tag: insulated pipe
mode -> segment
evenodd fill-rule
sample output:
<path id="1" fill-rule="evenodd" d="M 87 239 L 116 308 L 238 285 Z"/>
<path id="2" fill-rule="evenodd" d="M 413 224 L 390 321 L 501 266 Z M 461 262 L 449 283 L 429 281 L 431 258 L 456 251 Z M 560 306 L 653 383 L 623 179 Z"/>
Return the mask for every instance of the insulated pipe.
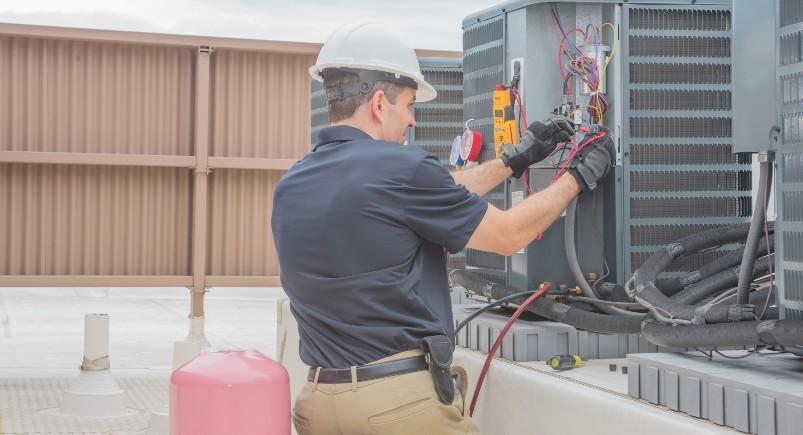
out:
<path id="1" fill-rule="evenodd" d="M 738 266 L 727 269 L 689 286 L 672 296 L 671 299 L 679 303 L 686 304 L 696 304 L 705 299 L 714 295 L 724 289 L 734 286 L 738 282 L 739 272 L 740 268 Z M 770 262 L 774 260 L 774 255 L 770 255 L 762 258 L 757 261 L 752 272 L 751 281 L 753 277 L 766 275 L 769 271 L 770 267 Z"/>
<path id="2" fill-rule="evenodd" d="M 681 256 L 688 255 L 703 249 L 734 242 L 745 237 L 749 229 L 749 224 L 722 227 L 690 235 L 667 245 L 650 256 L 634 275 L 635 288 L 631 294 L 632 298 L 653 310 L 653 314 L 659 314 L 663 317 L 678 319 L 682 322 L 701 323 L 716 323 L 730 321 L 748 320 L 753 318 L 753 313 L 751 307 L 742 308 L 731 306 L 708 306 L 704 309 L 676 302 L 664 295 L 654 284 L 658 275 L 662 272 L 674 261 Z"/>
<path id="3" fill-rule="evenodd" d="M 666 296 L 673 296 L 688 286 L 693 285 L 713 275 L 740 264 L 743 256 L 744 246 L 712 261 L 700 267 L 700 269 L 689 273 L 683 276 L 670 279 L 661 282 L 658 287 Z M 766 255 L 768 251 L 766 238 L 762 237 L 759 243 L 758 256 L 762 256 Z M 774 238 L 770 236 L 769 243 L 769 249 L 774 248 Z M 775 229 L 770 229 L 771 235 Z"/>
<path id="4" fill-rule="evenodd" d="M 639 333 L 642 321 L 647 318 L 647 315 L 632 316 L 623 316 L 595 313 L 543 298 L 538 298 L 526 309 L 529 311 L 551 320 L 566 323 L 576 328 L 603 334 L 630 334 Z M 452 281 L 460 285 L 470 292 L 493 299 L 500 299 L 508 295 L 518 293 L 519 290 L 497 283 L 488 280 L 468 270 L 454 270 L 451 274 Z"/>
<path id="5" fill-rule="evenodd" d="M 577 198 L 575 198 L 567 208 L 564 223 L 564 239 L 565 251 L 570 271 L 573 277 L 586 297 L 594 299 L 599 299 L 597 295 L 585 279 L 578 259 L 575 238 L 577 206 Z M 597 308 L 608 314 L 638 316 L 643 316 L 643 314 L 630 311 L 617 307 L 600 304 L 596 304 Z"/>
<path id="6" fill-rule="evenodd" d="M 652 321 L 645 322 L 641 331 L 644 337 L 652 343 L 660 346 L 681 348 L 690 347 L 714 347 L 768 345 L 803 345 L 803 320 L 766 320 L 762 321 L 747 321 L 729 324 L 694 325 L 688 326 L 671 326 Z"/>
<path id="7" fill-rule="evenodd" d="M 749 304 L 750 283 L 752 282 L 753 268 L 757 253 L 759 241 L 761 238 L 766 220 L 766 209 L 769 198 L 769 192 L 772 182 L 772 159 L 760 163 L 758 194 L 745 246 L 739 273 L 737 292 L 737 304 Z"/>
<path id="8" fill-rule="evenodd" d="M 543 298 L 539 298 L 530 305 L 527 310 L 551 320 L 566 323 L 576 328 L 603 334 L 631 334 L 640 333 L 642 322 L 650 317 L 649 315 L 635 316 L 619 316 L 595 313 Z M 495 283 L 484 278 L 468 270 L 454 270 L 450 275 L 453 282 L 463 287 L 468 291 L 475 294 L 493 299 L 500 299 L 508 295 L 518 293 L 518 291 L 503 284 Z M 766 302 L 766 292 L 754 292 L 757 304 Z M 767 316 L 777 315 L 777 309 L 768 309 Z M 723 301 L 723 306 L 728 306 Z"/>

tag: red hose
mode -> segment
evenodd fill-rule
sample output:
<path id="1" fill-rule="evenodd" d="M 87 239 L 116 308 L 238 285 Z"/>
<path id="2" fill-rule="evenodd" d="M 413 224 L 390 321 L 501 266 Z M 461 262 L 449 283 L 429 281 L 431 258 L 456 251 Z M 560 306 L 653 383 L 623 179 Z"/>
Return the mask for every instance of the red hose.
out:
<path id="1" fill-rule="evenodd" d="M 546 293 L 551 289 L 551 283 L 546 282 L 541 284 L 539 290 L 523 302 L 507 322 L 488 353 L 476 384 L 469 410 L 469 415 L 473 416 L 474 409 L 485 377 L 496 352 L 500 346 L 505 336 L 514 323 L 531 303 Z"/>

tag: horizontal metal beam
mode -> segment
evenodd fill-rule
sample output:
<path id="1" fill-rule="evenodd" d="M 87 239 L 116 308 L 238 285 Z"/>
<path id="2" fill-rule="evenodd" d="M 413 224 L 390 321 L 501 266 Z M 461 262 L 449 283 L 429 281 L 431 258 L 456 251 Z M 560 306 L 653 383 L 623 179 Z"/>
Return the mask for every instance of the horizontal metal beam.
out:
<path id="1" fill-rule="evenodd" d="M 182 167 L 191 168 L 195 166 L 197 159 L 193 156 L 155 155 L 125 154 L 99 153 L 44 152 L 26 151 L 0 151 L 0 162 L 13 163 L 54 164 L 87 165 L 132 166 L 167 167 Z"/>
<path id="2" fill-rule="evenodd" d="M 117 276 L 105 275 L 4 275 L 0 277 L 0 287 L 188 287 L 192 286 L 192 276 L 167 276 L 123 275 Z"/>
<path id="3" fill-rule="evenodd" d="M 215 157 L 209 156 L 208 163 L 210 168 L 233 169 L 250 169 L 273 170 L 287 170 L 298 160 L 294 159 L 282 159 L 260 158 L 221 157 Z"/>
<path id="4" fill-rule="evenodd" d="M 279 276 L 270 275 L 268 276 L 206 276 L 205 281 L 206 286 L 211 287 L 277 287 L 281 286 L 280 280 Z"/>
<path id="5" fill-rule="evenodd" d="M 196 167 L 196 156 L 190 156 L 124 154 L 102 153 L 39 152 L 30 151 L 0 151 L 0 163 L 58 164 L 79 165 L 132 166 L 147 167 L 169 167 L 192 168 Z M 290 168 L 297 160 L 291 159 L 251 158 L 229 157 L 209 157 L 209 168 L 239 169 L 286 170 Z"/>

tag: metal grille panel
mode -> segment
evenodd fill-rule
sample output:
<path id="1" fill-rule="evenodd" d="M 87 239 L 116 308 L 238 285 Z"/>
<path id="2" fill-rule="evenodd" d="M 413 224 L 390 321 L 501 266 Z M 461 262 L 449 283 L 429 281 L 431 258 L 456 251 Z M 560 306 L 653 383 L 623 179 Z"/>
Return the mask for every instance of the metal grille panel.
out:
<path id="1" fill-rule="evenodd" d="M 803 272 L 795 270 L 785 270 L 783 274 L 784 276 L 784 285 L 785 299 L 793 301 L 803 301 Z"/>
<path id="2" fill-rule="evenodd" d="M 501 270 L 505 270 L 505 257 L 500 255 L 472 249 L 468 249 L 466 252 L 466 264 L 473 266 Z"/>
<path id="3" fill-rule="evenodd" d="M 731 136 L 731 118 L 688 118 L 666 117 L 647 117 L 643 118 L 632 118 L 630 124 L 630 137 L 645 138 L 690 137 L 696 137 L 700 138 L 709 137 L 722 138 Z"/>
<path id="4" fill-rule="evenodd" d="M 726 10 L 675 9 L 632 8 L 629 12 L 630 29 L 662 30 L 719 31 L 730 30 L 730 11 Z"/>
<path id="5" fill-rule="evenodd" d="M 631 172 L 631 192 L 661 192 L 684 191 L 716 191 L 751 190 L 752 175 L 750 171 L 680 171 L 664 172 L 651 171 L 647 172 Z"/>
<path id="6" fill-rule="evenodd" d="M 630 148 L 630 162 L 635 165 L 707 165 L 730 164 L 750 164 L 749 155 L 733 154 L 730 145 L 720 144 L 632 144 Z"/>
<path id="7" fill-rule="evenodd" d="M 706 225 L 637 225 L 631 226 L 630 231 L 631 245 L 640 247 L 649 246 L 662 246 L 689 235 L 716 227 L 718 225 Z"/>
<path id="8" fill-rule="evenodd" d="M 427 103 L 422 103 L 420 107 L 415 107 L 416 122 L 429 123 L 449 123 L 458 126 L 462 125 L 463 112 L 457 108 L 432 108 L 428 107 Z M 444 140 L 452 138 L 443 137 Z"/>
<path id="9" fill-rule="evenodd" d="M 784 257 L 786 261 L 803 262 L 803 232 L 791 231 L 783 231 Z"/>
<path id="10" fill-rule="evenodd" d="M 777 21 L 782 26 L 778 30 L 779 57 L 778 82 L 782 135 L 782 145 L 777 159 L 780 167 L 779 184 L 776 188 L 779 197 L 778 210 L 779 245 L 777 257 L 779 285 L 779 305 L 782 318 L 803 320 L 803 234 L 798 223 L 803 222 L 803 183 L 803 162 L 803 111 L 799 108 L 803 97 L 803 31 L 800 26 L 803 21 L 803 0 L 780 0 L 779 10 L 780 16 Z M 796 346 L 796 352 L 803 354 L 803 348 Z"/>
<path id="11" fill-rule="evenodd" d="M 782 115 L 782 131 L 784 143 L 791 143 L 803 141 L 803 112 L 795 112 Z"/>
<path id="12" fill-rule="evenodd" d="M 786 319 L 795 320 L 803 320 L 803 310 L 798 310 L 786 307 L 785 310 L 785 317 Z"/>
<path id="13" fill-rule="evenodd" d="M 465 269 L 466 263 L 465 252 L 461 251 L 461 252 L 454 254 L 449 254 L 447 258 L 447 269 Z"/>
<path id="14" fill-rule="evenodd" d="M 462 134 L 463 128 L 454 126 L 450 127 L 442 126 L 441 127 L 417 126 L 415 129 L 415 136 L 417 141 L 433 141 L 444 140 L 444 138 L 450 138 L 450 142 L 457 135 Z"/>
<path id="15" fill-rule="evenodd" d="M 781 36 L 780 41 L 780 59 L 781 65 L 789 65 L 801 62 L 803 59 L 803 52 L 801 52 L 801 47 L 803 47 L 803 31 L 796 32 Z"/>
<path id="16" fill-rule="evenodd" d="M 630 36 L 630 52 L 631 56 L 661 57 L 709 57 L 714 58 L 729 57 L 731 51 L 730 38 L 720 37 L 676 37 L 672 36 L 668 37 L 650 36 Z"/>
<path id="17" fill-rule="evenodd" d="M 466 27 L 463 32 L 464 66 L 463 85 L 464 100 L 463 121 L 473 119 L 471 127 L 481 133 L 486 141 L 479 160 L 484 161 L 495 156 L 493 146 L 492 93 L 495 85 L 504 82 L 505 62 L 505 14 L 496 18 Z M 466 249 L 466 265 L 473 267 L 487 267 L 501 269 L 486 278 L 506 282 L 505 257 L 501 255 Z M 497 188 L 485 196 L 486 201 L 501 209 L 505 208 L 505 199 L 504 186 L 501 190 Z"/>
<path id="18" fill-rule="evenodd" d="M 652 198 L 638 199 L 630 198 L 630 218 L 691 218 L 714 217 L 751 217 L 751 198 L 748 191 L 748 196 L 740 197 L 667 198 Z M 801 205 L 803 213 L 803 200 Z"/>
<path id="19" fill-rule="evenodd" d="M 630 74 L 630 80 L 631 84 L 651 83 L 674 84 L 729 84 L 731 80 L 731 64 L 710 64 L 676 63 L 672 64 L 662 63 L 631 63 L 629 68 Z"/>
<path id="20" fill-rule="evenodd" d="M 329 125 L 328 105 L 322 83 L 311 79 L 311 144 L 314 146 L 317 142 L 318 132 Z"/>
<path id="21" fill-rule="evenodd" d="M 500 283 L 506 283 L 507 281 L 506 272 L 497 270 L 485 269 L 482 268 L 472 269 L 472 272 L 480 276 L 493 282 Z"/>
<path id="22" fill-rule="evenodd" d="M 782 216 L 785 221 L 799 222 L 803 222 L 803 191 L 795 191 L 793 192 L 783 192 L 782 196 L 783 206 Z"/>
<path id="23" fill-rule="evenodd" d="M 452 69 L 444 69 L 428 68 L 427 65 L 422 65 L 422 73 L 426 81 L 434 86 L 449 85 L 453 85 L 462 87 L 463 81 L 462 70 L 458 69 L 450 70 Z M 455 67 L 459 68 L 460 64 L 460 61 L 455 61 Z"/>
<path id="24" fill-rule="evenodd" d="M 803 71 L 795 73 L 781 76 L 781 86 L 782 94 L 781 98 L 783 104 L 795 104 L 803 102 Z"/>
<path id="25" fill-rule="evenodd" d="M 449 166 L 449 156 L 453 139 L 463 131 L 463 79 L 462 64 L 460 59 L 425 59 L 420 59 L 421 70 L 425 77 L 438 91 L 438 96 L 433 101 L 417 104 L 414 108 L 414 115 L 417 125 L 410 136 L 410 144 L 422 147 L 439 158 L 444 166 Z"/>
<path id="26" fill-rule="evenodd" d="M 803 152 L 793 152 L 789 153 L 784 153 L 781 158 L 783 168 L 785 169 L 781 175 L 783 183 L 799 183 L 803 182 Z"/>
<path id="27" fill-rule="evenodd" d="M 731 58 L 731 13 L 728 7 L 708 6 L 641 6 L 623 5 L 626 11 L 623 29 L 625 100 L 623 154 L 625 224 L 624 247 L 626 254 L 622 273 L 629 274 L 636 270 L 645 258 L 645 247 L 660 245 L 714 226 L 748 221 L 751 211 L 751 157 L 747 154 L 733 154 L 731 145 L 732 127 Z M 711 251 L 679 260 L 673 270 L 690 270 L 721 252 Z"/>
<path id="28" fill-rule="evenodd" d="M 803 3 L 799 0 L 780 0 L 780 26 L 786 26 L 801 22 L 803 22 Z"/>
<path id="29" fill-rule="evenodd" d="M 731 110 L 731 93 L 727 91 L 691 90 L 633 90 L 630 94 L 630 106 L 632 110 Z"/>

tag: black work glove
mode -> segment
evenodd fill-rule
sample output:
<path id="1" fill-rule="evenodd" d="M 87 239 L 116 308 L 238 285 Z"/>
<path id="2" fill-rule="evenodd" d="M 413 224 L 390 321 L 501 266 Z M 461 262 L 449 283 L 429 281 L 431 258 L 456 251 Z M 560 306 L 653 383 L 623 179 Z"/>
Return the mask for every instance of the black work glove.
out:
<path id="1" fill-rule="evenodd" d="M 573 121 L 563 116 L 558 115 L 554 115 L 542 122 L 537 121 L 532 123 L 528 126 L 528 131 L 532 133 L 535 137 L 545 142 L 555 144 L 566 142 L 570 140 L 575 133 Z M 546 155 L 539 160 L 546 158 Z"/>
<path id="2" fill-rule="evenodd" d="M 577 181 L 583 192 L 593 191 L 598 185 L 598 182 L 608 174 L 615 163 L 615 148 L 609 131 L 605 131 L 606 135 L 587 145 L 578 152 L 572 160 L 569 167 L 569 172 Z"/>
<path id="3" fill-rule="evenodd" d="M 571 121 L 561 116 L 554 116 L 542 122 L 532 122 L 520 141 L 516 146 L 503 150 L 502 160 L 505 165 L 511 168 L 514 177 L 519 178 L 528 167 L 543 160 L 553 152 L 558 143 L 565 142 L 571 139 L 575 132 Z"/>

